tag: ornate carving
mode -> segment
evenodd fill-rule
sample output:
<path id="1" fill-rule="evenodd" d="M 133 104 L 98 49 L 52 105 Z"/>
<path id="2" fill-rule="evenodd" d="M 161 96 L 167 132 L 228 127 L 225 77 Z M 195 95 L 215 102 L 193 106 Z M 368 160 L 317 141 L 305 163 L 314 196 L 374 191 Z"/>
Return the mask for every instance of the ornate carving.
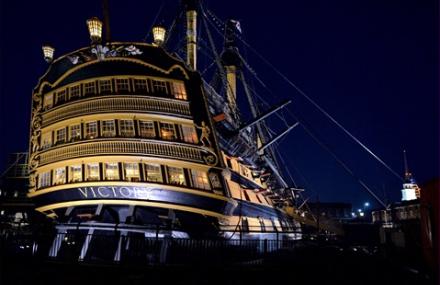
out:
<path id="1" fill-rule="evenodd" d="M 204 121 L 202 121 L 201 126 L 198 126 L 196 123 L 195 126 L 196 128 L 201 130 L 201 134 L 199 140 L 202 144 L 203 146 L 211 148 L 212 146 L 209 138 L 211 131 Z"/>
<path id="2" fill-rule="evenodd" d="M 217 156 L 213 153 L 209 152 L 202 155 L 203 159 L 207 165 L 212 166 L 216 165 L 218 161 Z"/>
<path id="3" fill-rule="evenodd" d="M 34 172 L 30 174 L 29 177 L 29 188 L 35 188 L 36 186 L 36 173 Z"/>
<path id="4" fill-rule="evenodd" d="M 37 129 L 39 130 L 34 130 L 31 137 L 31 152 L 34 153 L 40 149 L 40 142 L 41 130 Z"/>
<path id="5" fill-rule="evenodd" d="M 35 170 L 38 167 L 40 159 L 40 156 L 36 154 L 32 155 L 31 156 L 29 162 L 29 168 L 31 172 Z"/>
<path id="6" fill-rule="evenodd" d="M 42 123 L 42 119 L 41 115 L 37 114 L 39 115 L 35 115 L 32 120 L 32 127 L 34 131 L 35 133 L 35 131 L 39 131 L 41 129 Z"/>

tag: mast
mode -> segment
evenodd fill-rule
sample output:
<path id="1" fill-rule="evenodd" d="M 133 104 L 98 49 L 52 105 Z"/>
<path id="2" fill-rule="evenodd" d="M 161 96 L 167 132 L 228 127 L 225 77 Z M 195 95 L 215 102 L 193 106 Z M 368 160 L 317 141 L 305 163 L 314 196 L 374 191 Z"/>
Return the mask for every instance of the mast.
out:
<path id="1" fill-rule="evenodd" d="M 109 0 L 104 0 L 102 1 L 103 17 L 104 21 L 105 37 L 105 42 L 108 43 L 111 41 L 110 23 L 109 6 Z"/>
<path id="2" fill-rule="evenodd" d="M 187 63 L 193 70 L 197 70 L 197 4 L 198 0 L 186 0 L 184 2 L 186 6 L 186 17 L 187 31 L 186 35 L 187 47 Z"/>
<path id="3" fill-rule="evenodd" d="M 233 116 L 235 120 L 238 120 L 237 103 L 236 104 L 237 86 L 236 82 L 237 80 L 237 69 L 240 65 L 241 61 L 238 55 L 238 50 L 235 44 L 235 30 L 237 29 L 237 25 L 238 21 L 230 19 L 226 21 L 225 30 L 225 35 L 224 50 L 221 57 L 226 74 L 227 85 L 226 92 L 229 107 Z"/>

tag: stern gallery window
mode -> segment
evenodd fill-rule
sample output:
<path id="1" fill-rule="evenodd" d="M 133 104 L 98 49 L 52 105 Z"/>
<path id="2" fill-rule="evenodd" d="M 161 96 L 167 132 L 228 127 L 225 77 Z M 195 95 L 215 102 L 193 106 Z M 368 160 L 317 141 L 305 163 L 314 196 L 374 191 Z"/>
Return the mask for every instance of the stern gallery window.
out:
<path id="1" fill-rule="evenodd" d="M 104 164 L 105 172 L 105 179 L 108 180 L 119 180 L 119 172 L 118 163 L 116 162 L 112 162 L 110 163 L 106 163 Z"/>
<path id="2" fill-rule="evenodd" d="M 140 181 L 139 163 L 124 163 L 124 175 L 126 180 L 135 182 L 136 181 Z"/>

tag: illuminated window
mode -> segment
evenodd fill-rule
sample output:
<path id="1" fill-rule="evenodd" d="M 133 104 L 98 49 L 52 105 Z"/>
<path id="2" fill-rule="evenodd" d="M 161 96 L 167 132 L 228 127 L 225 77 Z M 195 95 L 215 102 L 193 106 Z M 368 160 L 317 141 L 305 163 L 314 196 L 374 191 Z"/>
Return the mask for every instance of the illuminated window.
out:
<path id="1" fill-rule="evenodd" d="M 41 147 L 42 149 L 46 149 L 50 147 L 52 144 L 52 132 L 45 132 L 47 133 L 43 133 L 41 137 Z"/>
<path id="2" fill-rule="evenodd" d="M 119 123 L 119 127 L 120 135 L 123 136 L 127 137 L 131 137 L 135 136 L 134 123 L 134 121 L 132 120 L 120 120 Z"/>
<path id="3" fill-rule="evenodd" d="M 115 121 L 113 120 L 104 120 L 106 121 L 102 121 L 102 136 L 105 137 L 114 137 L 116 134 Z"/>
<path id="4" fill-rule="evenodd" d="M 194 127 L 192 126 L 182 125 L 182 131 L 183 139 L 185 142 L 192 143 L 198 143 L 198 140 L 196 131 Z"/>
<path id="5" fill-rule="evenodd" d="M 51 172 L 49 171 L 45 172 L 44 172 L 40 174 L 39 173 L 38 180 L 38 187 L 41 188 L 50 186 L 51 178 Z"/>
<path id="6" fill-rule="evenodd" d="M 62 143 L 66 141 L 66 130 L 67 129 L 63 128 L 56 131 L 56 143 L 59 144 L 57 143 Z"/>
<path id="7" fill-rule="evenodd" d="M 176 139 L 176 135 L 175 131 L 174 124 L 169 123 L 165 123 L 161 122 L 160 125 L 160 130 L 161 138 L 167 140 L 174 140 Z"/>
<path id="8" fill-rule="evenodd" d="M 124 175 L 126 180 L 129 181 L 139 181 L 140 179 L 139 164 L 137 163 L 124 163 Z"/>
<path id="9" fill-rule="evenodd" d="M 95 83 L 93 80 L 92 82 L 88 82 L 84 84 L 84 95 L 91 95 L 96 93 L 96 88 Z"/>
<path id="10" fill-rule="evenodd" d="M 109 79 L 107 80 L 99 80 L 99 92 L 102 93 L 107 93 L 111 92 L 112 88 L 111 84 L 111 80 Z"/>
<path id="11" fill-rule="evenodd" d="M 163 182 L 162 174 L 160 165 L 156 164 L 145 164 L 146 178 L 147 181 L 150 182 Z"/>
<path id="12" fill-rule="evenodd" d="M 168 180 L 169 184 L 178 185 L 186 185 L 186 183 L 184 173 L 182 168 L 172 167 L 167 167 L 168 176 Z"/>
<path id="13" fill-rule="evenodd" d="M 98 131 L 97 122 L 95 121 L 91 122 L 86 123 L 85 128 L 86 134 L 86 138 L 91 139 L 96 138 L 98 135 Z"/>
<path id="14" fill-rule="evenodd" d="M 59 91 L 56 93 L 55 101 L 55 105 L 56 104 L 62 103 L 66 101 L 66 89 Z"/>
<path id="15" fill-rule="evenodd" d="M 73 165 L 69 167 L 69 182 L 73 183 L 74 182 L 81 182 L 82 180 L 82 169 L 81 165 Z"/>
<path id="16" fill-rule="evenodd" d="M 119 180 L 119 170 L 118 163 L 114 162 L 110 163 L 104 163 L 104 169 L 105 179 L 108 180 Z"/>
<path id="17" fill-rule="evenodd" d="M 134 86 L 136 91 L 148 91 L 148 84 L 146 79 L 134 79 Z"/>
<path id="18" fill-rule="evenodd" d="M 203 171 L 193 170 L 191 170 L 192 179 L 193 183 L 193 186 L 196 188 L 208 190 L 212 189 L 211 188 L 209 182 L 207 173 Z"/>
<path id="19" fill-rule="evenodd" d="M 187 100 L 187 95 L 184 83 L 182 82 L 174 82 L 171 84 L 174 98 L 183 100 Z"/>
<path id="20" fill-rule="evenodd" d="M 70 87 L 69 92 L 70 99 L 75 98 L 81 97 L 80 96 L 80 85 L 75 85 L 77 86 Z"/>
<path id="21" fill-rule="evenodd" d="M 154 122 L 152 121 L 139 121 L 139 133 L 141 137 L 152 138 L 156 137 L 155 136 L 155 129 Z"/>
<path id="22" fill-rule="evenodd" d="M 116 79 L 116 83 L 117 91 L 129 91 L 129 79 Z"/>
<path id="23" fill-rule="evenodd" d="M 79 124 L 74 125 L 70 126 L 70 130 L 69 137 L 71 141 L 76 140 L 82 139 L 81 138 L 81 125 Z"/>
<path id="24" fill-rule="evenodd" d="M 89 181 L 96 181 L 100 179 L 99 168 L 99 163 L 89 163 L 85 165 L 87 166 L 86 167 L 85 171 L 86 175 L 86 180 Z"/>
<path id="25" fill-rule="evenodd" d="M 154 94 L 155 93 L 161 93 L 165 94 L 167 93 L 167 89 L 166 82 L 161 80 L 152 80 L 152 85 Z"/>
<path id="26" fill-rule="evenodd" d="M 49 93 L 51 94 L 46 94 L 44 95 L 44 99 L 43 108 L 46 110 L 52 108 L 53 104 L 53 93 Z"/>
<path id="27" fill-rule="evenodd" d="M 57 185 L 66 183 L 66 171 L 65 167 L 62 167 L 54 169 L 53 185 Z"/>

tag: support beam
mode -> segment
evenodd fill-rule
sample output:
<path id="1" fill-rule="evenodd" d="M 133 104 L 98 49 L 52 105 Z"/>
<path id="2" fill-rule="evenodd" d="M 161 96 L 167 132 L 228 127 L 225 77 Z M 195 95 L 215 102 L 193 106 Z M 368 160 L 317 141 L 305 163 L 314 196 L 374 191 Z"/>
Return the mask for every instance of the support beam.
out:
<path id="1" fill-rule="evenodd" d="M 287 105 L 291 103 L 291 100 L 287 100 L 280 105 L 273 108 L 269 110 L 263 114 L 256 118 L 252 121 L 243 126 L 238 129 L 238 132 L 240 132 L 256 124 L 262 120 L 273 114 L 279 110 L 283 108 Z"/>
<path id="2" fill-rule="evenodd" d="M 258 152 L 260 152 L 264 150 L 278 140 L 287 133 L 291 130 L 299 125 L 299 122 L 296 123 L 288 128 L 283 132 L 277 136 L 269 142 L 264 145 L 258 149 Z"/>

